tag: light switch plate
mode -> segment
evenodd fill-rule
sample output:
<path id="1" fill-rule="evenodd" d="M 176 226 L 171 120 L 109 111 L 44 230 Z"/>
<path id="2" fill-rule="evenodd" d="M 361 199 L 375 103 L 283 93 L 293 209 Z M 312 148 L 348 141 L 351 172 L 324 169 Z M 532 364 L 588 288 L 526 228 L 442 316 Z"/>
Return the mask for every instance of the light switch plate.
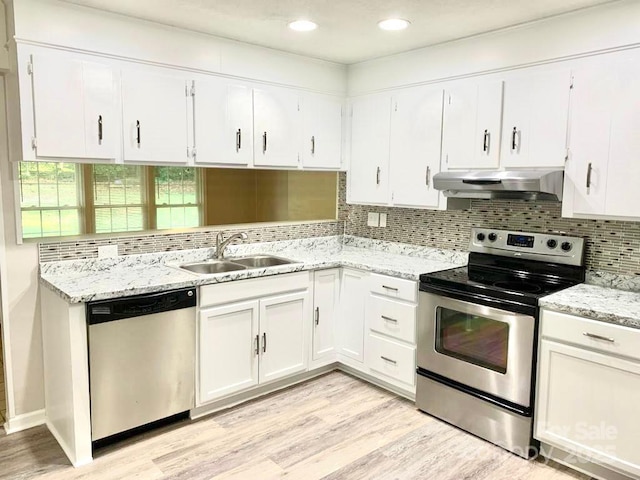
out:
<path id="1" fill-rule="evenodd" d="M 387 225 L 387 213 L 380 213 L 379 224 L 380 227 L 386 227 Z"/>
<path id="2" fill-rule="evenodd" d="M 370 227 L 378 227 L 379 225 L 379 213 L 375 212 L 368 212 L 368 216 L 367 225 Z"/>
<path id="3" fill-rule="evenodd" d="M 98 246 L 98 258 L 102 258 L 117 257 L 118 255 L 118 245 L 107 245 L 105 246 Z"/>

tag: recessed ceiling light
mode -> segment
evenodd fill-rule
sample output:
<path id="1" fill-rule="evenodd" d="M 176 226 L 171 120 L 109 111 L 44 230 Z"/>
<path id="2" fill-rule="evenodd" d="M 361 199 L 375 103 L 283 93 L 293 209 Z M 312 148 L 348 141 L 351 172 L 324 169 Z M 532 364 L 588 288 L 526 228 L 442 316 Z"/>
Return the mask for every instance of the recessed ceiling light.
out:
<path id="1" fill-rule="evenodd" d="M 317 24 L 311 21 L 305 20 L 298 20 L 289 23 L 288 26 L 292 30 L 304 32 L 315 30 L 317 28 Z"/>
<path id="2" fill-rule="evenodd" d="M 389 19 L 383 20 L 378 23 L 379 28 L 390 31 L 394 31 L 406 29 L 411 23 L 407 20 L 396 18 Z"/>

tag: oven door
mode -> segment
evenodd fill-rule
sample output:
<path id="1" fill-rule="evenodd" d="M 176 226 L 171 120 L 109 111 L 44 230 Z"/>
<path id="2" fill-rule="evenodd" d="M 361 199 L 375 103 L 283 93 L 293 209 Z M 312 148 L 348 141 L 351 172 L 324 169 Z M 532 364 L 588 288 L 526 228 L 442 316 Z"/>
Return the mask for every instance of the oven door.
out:
<path id="1" fill-rule="evenodd" d="M 418 318 L 418 344 L 417 353 L 418 367 L 459 383 L 525 407 L 530 407 L 534 340 L 536 324 L 535 317 L 420 291 Z"/>

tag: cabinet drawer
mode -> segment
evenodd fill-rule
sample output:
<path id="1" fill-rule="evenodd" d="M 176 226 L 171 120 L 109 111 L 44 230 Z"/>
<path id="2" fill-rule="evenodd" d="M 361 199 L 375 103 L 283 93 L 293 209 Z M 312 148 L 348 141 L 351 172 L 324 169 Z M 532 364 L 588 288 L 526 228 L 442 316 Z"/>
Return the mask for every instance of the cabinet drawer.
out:
<path id="1" fill-rule="evenodd" d="M 370 288 L 371 292 L 378 294 L 405 300 L 411 302 L 417 302 L 417 282 L 376 274 L 370 274 Z"/>
<path id="2" fill-rule="evenodd" d="M 373 333 L 369 333 L 369 343 L 367 351 L 367 363 L 371 370 L 392 378 L 411 386 L 415 385 L 415 347 L 411 347 L 400 344 L 394 341 L 383 338 Z"/>
<path id="3" fill-rule="evenodd" d="M 367 307 L 368 309 L 367 315 L 370 329 L 383 334 L 414 344 L 415 342 L 415 332 L 416 306 L 394 300 L 376 296 L 370 295 Z"/>
<path id="4" fill-rule="evenodd" d="M 542 309 L 542 337 L 549 338 L 588 347 L 594 349 L 640 360 L 640 351 L 638 347 L 640 343 L 640 329 L 636 329 L 571 315 Z"/>

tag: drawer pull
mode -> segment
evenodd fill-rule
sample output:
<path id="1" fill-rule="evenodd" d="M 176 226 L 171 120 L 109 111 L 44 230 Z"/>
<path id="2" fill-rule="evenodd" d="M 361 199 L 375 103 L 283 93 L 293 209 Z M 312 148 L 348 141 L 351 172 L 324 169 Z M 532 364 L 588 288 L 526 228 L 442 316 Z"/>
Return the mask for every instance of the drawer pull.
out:
<path id="1" fill-rule="evenodd" d="M 605 337 L 600 335 L 594 334 L 588 332 L 584 332 L 583 335 L 594 339 L 606 341 L 611 343 L 615 343 L 615 339 L 609 337 Z"/>
<path id="2" fill-rule="evenodd" d="M 384 356 L 379 357 L 383 360 L 388 362 L 394 365 L 398 364 L 396 363 L 398 362 L 394 360 Z"/>
<path id="3" fill-rule="evenodd" d="M 397 324 L 398 322 L 398 320 L 384 315 L 381 315 L 381 318 L 384 320 Z"/>
<path id="4" fill-rule="evenodd" d="M 384 285 L 382 285 L 382 288 L 393 291 L 398 291 L 398 288 L 388 286 Z"/>

